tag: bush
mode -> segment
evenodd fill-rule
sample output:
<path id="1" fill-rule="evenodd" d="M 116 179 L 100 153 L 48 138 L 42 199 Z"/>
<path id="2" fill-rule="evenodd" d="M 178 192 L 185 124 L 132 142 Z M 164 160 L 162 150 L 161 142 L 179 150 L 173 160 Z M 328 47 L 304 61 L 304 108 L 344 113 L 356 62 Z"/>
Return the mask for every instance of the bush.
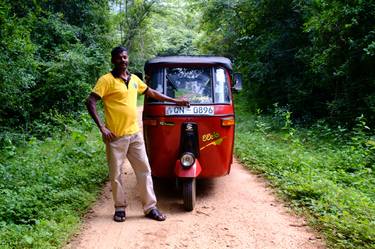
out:
<path id="1" fill-rule="evenodd" d="M 0 159 L 0 191 L 2 197 L 0 201 L 0 248 L 59 248 L 68 238 L 79 222 L 80 217 L 84 214 L 89 206 L 96 198 L 99 188 L 107 178 L 107 169 L 105 161 L 104 147 L 96 131 L 91 133 L 89 117 L 85 115 L 80 117 L 80 122 L 66 119 L 64 123 L 66 130 L 61 133 L 56 133 L 51 137 L 44 141 L 34 138 L 30 139 L 27 146 L 13 149 L 13 153 L 3 153 Z"/>
<path id="2" fill-rule="evenodd" d="M 341 128 L 333 129 L 321 122 L 311 128 L 298 128 L 289 123 L 288 111 L 276 108 L 275 115 L 271 117 L 237 112 L 237 124 L 235 153 L 248 167 L 261 174 L 265 175 L 278 190 L 281 195 L 289 201 L 294 209 L 303 212 L 308 213 L 311 224 L 321 231 L 327 238 L 329 246 L 333 248 L 372 248 L 375 243 L 375 198 L 374 194 L 375 184 L 374 170 L 375 160 L 375 143 L 374 138 L 369 132 L 363 117 L 358 117 L 355 129 L 351 132 Z M 280 121 L 283 116 L 284 122 Z M 274 122 L 275 118 L 278 122 Z"/>
<path id="3" fill-rule="evenodd" d="M 0 100 L 2 104 L 0 108 L 0 126 L 2 131 L 11 130 L 13 134 L 31 132 L 32 123 L 38 123 L 43 125 L 47 115 L 55 112 L 72 115 L 82 111 L 84 100 L 97 79 L 108 67 L 108 57 L 111 40 L 110 18 L 108 1 L 70 1 L 66 3 L 59 1 L 1 1 L 0 6 L 0 47 L 3 52 L 0 56 Z M 7 145 L 1 143 L 6 141 L 0 139 L 0 148 Z M 9 133 L 1 135 L 9 137 Z M 32 134 L 38 136 L 42 134 Z"/>

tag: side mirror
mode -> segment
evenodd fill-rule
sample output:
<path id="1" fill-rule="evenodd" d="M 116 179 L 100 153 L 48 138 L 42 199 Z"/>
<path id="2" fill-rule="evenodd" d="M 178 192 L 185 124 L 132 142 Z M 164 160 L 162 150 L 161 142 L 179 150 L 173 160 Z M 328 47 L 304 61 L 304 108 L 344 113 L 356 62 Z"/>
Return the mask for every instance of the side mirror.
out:
<path id="1" fill-rule="evenodd" d="M 232 89 L 234 92 L 238 92 L 242 90 L 243 86 L 242 81 L 242 77 L 240 73 L 234 73 L 233 76 L 234 85 L 233 85 Z"/>

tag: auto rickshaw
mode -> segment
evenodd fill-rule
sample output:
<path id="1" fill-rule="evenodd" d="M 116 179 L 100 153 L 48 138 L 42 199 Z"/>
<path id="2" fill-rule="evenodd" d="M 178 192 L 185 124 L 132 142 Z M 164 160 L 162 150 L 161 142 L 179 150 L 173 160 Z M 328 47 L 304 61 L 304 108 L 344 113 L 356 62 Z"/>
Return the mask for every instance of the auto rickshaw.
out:
<path id="1" fill-rule="evenodd" d="M 235 119 L 232 90 L 240 91 L 242 84 L 240 76 L 232 73 L 232 64 L 228 58 L 213 56 L 167 56 L 163 57 L 156 57 L 146 62 L 144 69 L 146 82 L 150 87 L 173 98 L 184 98 L 190 101 L 191 106 L 178 106 L 173 103 L 159 101 L 145 97 L 143 115 L 143 128 L 146 147 L 154 177 L 175 178 L 181 182 L 184 207 L 187 211 L 193 210 L 196 200 L 196 179 L 218 177 L 229 174 L 231 169 L 234 139 Z"/>

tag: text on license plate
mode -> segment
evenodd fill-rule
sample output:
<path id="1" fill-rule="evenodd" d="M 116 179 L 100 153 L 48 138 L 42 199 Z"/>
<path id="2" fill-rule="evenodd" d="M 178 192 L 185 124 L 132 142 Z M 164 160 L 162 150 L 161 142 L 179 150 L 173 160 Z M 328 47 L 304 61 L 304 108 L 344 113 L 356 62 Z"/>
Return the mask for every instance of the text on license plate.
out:
<path id="1" fill-rule="evenodd" d="M 167 116 L 170 115 L 214 115 L 214 107 L 212 106 L 192 106 L 188 107 L 184 106 L 167 106 L 165 110 L 165 112 Z"/>

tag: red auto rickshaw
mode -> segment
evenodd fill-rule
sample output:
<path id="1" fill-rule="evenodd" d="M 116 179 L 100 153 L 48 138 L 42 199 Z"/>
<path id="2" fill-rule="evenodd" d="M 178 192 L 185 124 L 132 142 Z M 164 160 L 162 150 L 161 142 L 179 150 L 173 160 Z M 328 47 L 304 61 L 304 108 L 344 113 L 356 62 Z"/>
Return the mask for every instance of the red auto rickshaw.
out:
<path id="1" fill-rule="evenodd" d="M 242 83 L 238 74 L 232 75 L 232 67 L 231 62 L 228 58 L 212 56 L 167 56 L 163 57 L 156 57 L 146 62 L 145 67 L 145 78 L 148 86 L 173 98 L 184 98 L 190 101 L 190 106 L 178 106 L 173 103 L 159 101 L 146 97 L 144 102 L 143 119 L 143 128 L 146 147 L 149 158 L 153 176 L 167 178 L 176 178 L 181 181 L 184 207 L 187 211 L 193 211 L 196 199 L 196 179 L 217 177 L 229 174 L 231 167 L 234 141 L 235 119 L 232 93 L 233 89 L 240 90 Z"/>

